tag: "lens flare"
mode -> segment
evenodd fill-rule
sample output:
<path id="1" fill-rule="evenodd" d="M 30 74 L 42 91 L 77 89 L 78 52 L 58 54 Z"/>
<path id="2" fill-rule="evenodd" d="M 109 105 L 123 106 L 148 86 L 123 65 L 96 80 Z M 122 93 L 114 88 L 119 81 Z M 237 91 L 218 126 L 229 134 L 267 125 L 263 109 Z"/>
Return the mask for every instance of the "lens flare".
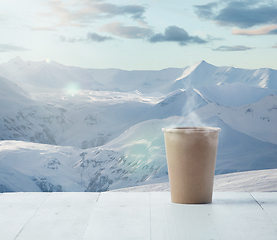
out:
<path id="1" fill-rule="evenodd" d="M 46 58 L 45 61 L 46 63 L 50 63 L 52 61 L 48 58 Z"/>
<path id="2" fill-rule="evenodd" d="M 74 96 L 79 90 L 80 89 L 78 84 L 74 82 L 72 82 L 68 84 L 67 85 L 65 89 L 67 94 L 72 95 L 70 96 Z"/>

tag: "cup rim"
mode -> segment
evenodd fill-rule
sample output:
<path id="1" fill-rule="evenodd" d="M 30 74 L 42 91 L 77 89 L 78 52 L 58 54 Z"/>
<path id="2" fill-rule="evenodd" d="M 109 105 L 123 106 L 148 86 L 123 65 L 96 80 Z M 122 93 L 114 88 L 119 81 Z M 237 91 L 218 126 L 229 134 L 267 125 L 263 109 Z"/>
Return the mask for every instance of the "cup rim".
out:
<path id="1" fill-rule="evenodd" d="M 175 127 L 171 128 L 162 128 L 162 131 L 165 132 L 217 132 L 221 131 L 221 128 L 217 127 Z"/>

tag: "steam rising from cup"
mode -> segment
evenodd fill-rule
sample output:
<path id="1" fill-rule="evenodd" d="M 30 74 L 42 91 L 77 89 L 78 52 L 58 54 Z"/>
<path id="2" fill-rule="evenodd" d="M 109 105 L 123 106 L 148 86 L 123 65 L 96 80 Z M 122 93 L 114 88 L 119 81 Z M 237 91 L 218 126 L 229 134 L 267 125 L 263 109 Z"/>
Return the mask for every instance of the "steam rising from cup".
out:
<path id="1" fill-rule="evenodd" d="M 188 126 L 193 127 L 207 127 L 207 126 L 202 120 L 196 112 L 197 109 L 207 104 L 205 100 L 201 98 L 201 95 L 197 89 L 194 89 L 190 88 L 186 91 L 187 93 L 187 99 L 182 110 L 182 116 L 185 117 L 177 124 L 178 128 L 179 126 L 188 127 Z"/>
<path id="2" fill-rule="evenodd" d="M 173 126 L 178 127 L 207 127 L 207 126 L 197 114 L 195 111 L 196 110 L 201 107 L 207 104 L 207 101 L 203 98 L 201 94 L 197 89 L 193 88 L 192 78 L 190 72 L 190 68 L 192 67 L 188 67 L 183 73 L 187 72 L 184 74 L 178 79 L 175 81 L 182 81 L 186 94 L 186 100 L 183 107 L 182 112 L 182 118 Z"/>

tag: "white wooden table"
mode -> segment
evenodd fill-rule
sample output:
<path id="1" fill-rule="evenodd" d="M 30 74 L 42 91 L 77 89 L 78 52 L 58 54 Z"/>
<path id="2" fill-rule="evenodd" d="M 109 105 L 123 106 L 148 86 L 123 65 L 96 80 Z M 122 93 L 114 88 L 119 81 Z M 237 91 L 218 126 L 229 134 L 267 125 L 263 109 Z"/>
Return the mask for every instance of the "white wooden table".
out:
<path id="1" fill-rule="evenodd" d="M 46 239 L 53 240 L 71 240 L 93 240 L 140 239 L 144 240 L 153 239 L 161 240 L 165 239 L 172 240 L 184 239 L 193 240 L 214 240 L 218 239 L 243 240 L 251 239 L 264 240 L 277 240 L 277 192 L 250 193 L 240 192 L 214 192 L 213 203 L 202 205 L 184 205 L 171 203 L 169 192 L 107 192 L 103 193 L 10 193 L 0 194 L 0 240 L 42 240 Z"/>

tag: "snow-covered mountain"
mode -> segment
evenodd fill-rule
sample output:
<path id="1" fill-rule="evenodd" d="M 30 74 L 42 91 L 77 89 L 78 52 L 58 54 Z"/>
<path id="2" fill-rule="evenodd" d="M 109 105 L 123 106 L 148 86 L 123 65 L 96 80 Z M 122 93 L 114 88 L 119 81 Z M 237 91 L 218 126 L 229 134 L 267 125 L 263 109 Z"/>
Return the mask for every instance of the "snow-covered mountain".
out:
<path id="1" fill-rule="evenodd" d="M 20 95 L 1 95 L 0 130 L 0 139 L 4 140 L 19 140 L 50 144 L 67 145 L 83 148 L 95 147 L 103 144 L 118 136 L 128 128 L 137 123 L 140 115 L 160 100 L 160 97 L 155 97 L 143 95 L 135 92 L 131 93 L 107 92 L 81 90 L 73 96 L 64 91 L 55 90 L 55 91 L 43 93 L 40 92 L 37 96 L 33 95 L 36 100 Z M 10 93 L 16 85 L 8 80 L 5 80 L 11 84 L 6 84 L 5 92 Z M 0 78 L 0 84 L 2 83 Z"/>
<path id="2" fill-rule="evenodd" d="M 0 65 L 0 75 L 15 82 L 19 85 L 31 91 L 37 92 L 39 88 L 44 88 L 54 89 L 59 88 L 64 89 L 70 92 L 74 92 L 80 89 L 123 92 L 138 91 L 142 93 L 148 93 L 159 92 L 166 94 L 178 89 L 197 88 L 206 86 L 221 85 L 236 83 L 242 83 L 246 85 L 263 88 L 273 89 L 277 89 L 277 70 L 266 68 L 251 70 L 229 67 L 216 67 L 204 61 L 199 62 L 191 66 L 180 68 L 169 68 L 161 70 L 152 70 L 144 71 L 140 70 L 128 71 L 117 69 L 100 69 L 84 68 L 69 66 L 65 66 L 54 61 L 43 61 L 39 62 L 23 61 L 19 56 L 7 62 Z"/>
<path id="3" fill-rule="evenodd" d="M 235 83 L 223 85 L 216 85 L 208 87 L 204 87 L 198 88 L 204 98 L 213 102 L 226 106 L 240 106 L 248 104 L 257 102 L 269 95 L 277 95 L 277 89 L 262 88 L 258 87 L 253 87 L 239 82 Z M 277 76 L 274 81 L 277 81 Z"/>
<path id="4" fill-rule="evenodd" d="M 46 89 L 44 88 L 54 89 L 59 88 L 64 89 L 70 92 L 79 89 L 113 91 L 124 92 L 128 92 L 137 90 L 144 93 L 151 93 L 155 91 L 159 91 L 160 87 L 168 83 L 173 81 L 182 74 L 183 69 L 173 68 L 166 69 L 159 71 L 126 71 L 118 69 L 89 69 L 63 65 L 53 61 L 43 61 L 39 62 L 23 61 L 19 56 L 7 62 L 0 65 L 0 75 L 17 83 L 17 84 L 26 88 L 30 91 L 37 91 L 41 88 Z"/>
<path id="5" fill-rule="evenodd" d="M 185 68 L 182 76 L 175 80 L 174 84 L 172 84 L 171 90 L 173 90 L 184 87 L 186 88 L 189 87 L 199 88 L 204 86 L 221 85 L 235 83 L 241 83 L 252 86 L 273 89 L 277 89 L 277 84 L 276 80 L 277 76 L 277 71 L 272 69 L 267 68 L 263 68 L 254 70 L 250 70 L 231 67 L 217 67 L 210 64 L 204 61 L 202 61 L 194 65 Z"/>
<path id="6" fill-rule="evenodd" d="M 83 150 L 78 148 L 47 145 L 16 141 L 2 141 L 0 147 L 0 160 L 10 168 L 19 172 L 33 181 L 33 189 L 37 184 L 42 190 L 63 191 L 102 191 L 128 187 L 142 184 L 143 183 L 167 176 L 167 170 L 162 127 L 168 126 L 175 122 L 184 121 L 186 120 L 176 116 L 165 119 L 156 119 L 143 122 L 131 127 L 117 138 L 102 146 Z M 270 143 L 260 141 L 245 134 L 236 131 L 223 122 L 220 118 L 214 117 L 204 122 L 208 125 L 211 123 L 222 128 L 219 140 L 218 155 L 216 167 L 216 174 L 229 173 L 240 171 L 277 168 L 276 153 L 277 155 L 277 145 Z M 7 173 L 1 173 L 0 179 L 4 178 Z M 20 188 L 22 182 L 18 182 L 16 186 Z"/>
<path id="7" fill-rule="evenodd" d="M 159 71 L 125 71 L 117 69 L 86 69 L 66 66 L 52 61 L 32 62 L 16 58 L 0 65 L 0 150 L 0 192 L 9 191 L 104 191 L 149 183 L 167 177 L 167 168 L 162 128 L 177 126 L 217 126 L 221 128 L 216 169 L 216 174 L 277 168 L 277 71 L 270 69 L 249 70 L 226 67 L 217 67 L 209 64 L 204 61 L 182 69 L 172 68 Z"/>
<path id="8" fill-rule="evenodd" d="M 37 92 L 37 88 L 41 88 L 45 90 L 47 88 L 51 89 L 62 88 L 68 88 L 69 92 L 73 88 L 92 89 L 96 87 L 102 88 L 103 86 L 102 84 L 94 80 L 90 72 L 85 69 L 74 67 L 68 67 L 53 61 L 42 61 L 40 62 L 24 61 L 19 57 L 10 60 L 9 62 L 1 64 L 0 69 L 0 76 L 10 79 L 17 83 L 18 85 L 23 86 L 31 91 L 35 86 Z"/>
<path id="9" fill-rule="evenodd" d="M 6 114 L 9 112 L 18 111 L 18 110 L 29 106 L 36 103 L 31 99 L 31 98 L 29 94 L 13 82 L 9 80 L 2 77 L 0 77 L 0 99 L 1 101 L 0 110 L 2 114 Z"/>

